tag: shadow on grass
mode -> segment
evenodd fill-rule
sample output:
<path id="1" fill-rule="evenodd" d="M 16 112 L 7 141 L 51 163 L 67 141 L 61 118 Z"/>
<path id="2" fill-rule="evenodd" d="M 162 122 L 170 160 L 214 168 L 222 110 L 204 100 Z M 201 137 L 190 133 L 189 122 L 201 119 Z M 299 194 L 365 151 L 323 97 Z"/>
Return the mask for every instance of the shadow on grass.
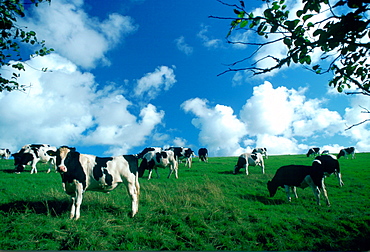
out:
<path id="1" fill-rule="evenodd" d="M 32 212 L 38 214 L 50 215 L 55 217 L 60 215 L 68 211 L 70 207 L 70 200 L 46 200 L 44 201 L 35 201 L 37 202 L 29 201 L 17 201 L 4 204 L 0 205 L 0 211 L 7 213 L 21 213 Z"/>
<path id="2" fill-rule="evenodd" d="M 259 195 L 247 194 L 243 194 L 245 195 L 241 195 L 242 200 L 243 199 L 247 199 L 253 201 L 257 201 L 263 203 L 265 205 L 279 205 L 287 203 L 283 200 L 279 199 L 274 199 L 267 197 Z"/>

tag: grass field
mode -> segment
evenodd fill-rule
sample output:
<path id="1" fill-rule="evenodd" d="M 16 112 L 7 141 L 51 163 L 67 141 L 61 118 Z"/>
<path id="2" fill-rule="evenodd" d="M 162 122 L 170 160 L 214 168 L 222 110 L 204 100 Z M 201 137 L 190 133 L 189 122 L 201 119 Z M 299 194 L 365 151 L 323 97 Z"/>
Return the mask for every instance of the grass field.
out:
<path id="1" fill-rule="evenodd" d="M 139 212 L 134 218 L 129 218 L 130 200 L 123 186 L 108 194 L 93 192 L 86 192 L 81 209 L 81 218 L 77 221 L 69 220 L 70 199 L 62 190 L 60 175 L 55 173 L 46 174 L 46 166 L 38 165 L 38 174 L 29 174 L 30 167 L 25 168 L 27 172 L 18 175 L 13 173 L 13 160 L 0 160 L 0 234 L 0 249 L 5 250 L 255 250 L 292 250 L 296 251 L 319 250 L 346 250 L 359 251 L 370 250 L 370 170 L 370 153 L 360 153 L 355 160 L 340 159 L 344 186 L 340 188 L 336 179 L 333 175 L 325 180 L 332 207 L 326 207 L 324 200 L 322 206 L 317 206 L 311 189 L 297 189 L 298 199 L 293 198 L 291 203 L 286 202 L 284 189 L 280 188 L 274 198 L 269 198 L 266 183 L 280 166 L 290 164 L 310 164 L 313 159 L 300 155 L 272 156 L 266 160 L 266 174 L 262 175 L 260 167 L 250 167 L 250 176 L 241 173 L 233 176 L 232 171 L 237 159 L 236 157 L 210 158 L 208 163 L 199 163 L 196 157 L 191 170 L 180 164 L 179 179 L 173 177 L 167 179 L 168 170 L 159 169 L 161 176 L 158 180 L 154 172 L 152 180 L 147 181 L 147 171 L 140 180 L 141 190 Z"/>

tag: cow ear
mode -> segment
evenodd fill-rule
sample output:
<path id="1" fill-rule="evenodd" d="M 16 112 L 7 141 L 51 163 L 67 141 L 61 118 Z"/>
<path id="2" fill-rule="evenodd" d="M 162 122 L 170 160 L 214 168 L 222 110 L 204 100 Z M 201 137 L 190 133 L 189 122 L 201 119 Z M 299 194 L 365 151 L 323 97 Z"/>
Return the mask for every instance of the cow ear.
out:
<path id="1" fill-rule="evenodd" d="M 49 156 L 56 156 L 56 151 L 50 150 L 48 150 L 47 153 Z"/>

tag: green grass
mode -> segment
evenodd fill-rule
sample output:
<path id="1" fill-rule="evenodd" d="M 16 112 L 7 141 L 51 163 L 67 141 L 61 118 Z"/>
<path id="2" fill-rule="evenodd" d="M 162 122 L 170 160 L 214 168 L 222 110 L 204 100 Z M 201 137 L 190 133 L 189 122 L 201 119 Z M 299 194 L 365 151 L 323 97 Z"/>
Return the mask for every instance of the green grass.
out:
<path id="1" fill-rule="evenodd" d="M 272 156 L 266 160 L 266 174 L 261 174 L 260 167 L 250 167 L 250 176 L 241 173 L 233 176 L 232 171 L 237 159 L 236 157 L 210 158 L 208 163 L 199 163 L 196 158 L 191 169 L 186 168 L 180 163 L 179 180 L 173 177 L 167 179 L 168 170 L 159 169 L 162 178 L 157 179 L 156 174 L 148 181 L 146 172 L 140 180 L 141 190 L 139 212 L 134 218 L 129 218 L 130 200 L 123 186 L 108 194 L 93 192 L 85 193 L 81 209 L 81 218 L 77 221 L 69 220 L 70 199 L 62 190 L 60 175 L 55 173 L 46 174 L 47 166 L 39 165 L 38 174 L 29 174 L 30 169 L 19 175 L 13 173 L 13 160 L 0 160 L 0 234 L 0 249 L 7 250 L 296 250 L 351 250 L 360 251 L 369 250 L 370 226 L 370 175 L 369 153 L 360 153 L 355 160 L 340 159 L 344 185 L 341 189 L 333 175 L 325 180 L 332 207 L 317 206 L 312 191 L 308 189 L 297 189 L 298 199 L 293 198 L 291 203 L 286 202 L 284 189 L 279 189 L 274 198 L 269 198 L 266 183 L 280 166 L 290 164 L 310 164 L 313 159 L 300 155 Z"/>

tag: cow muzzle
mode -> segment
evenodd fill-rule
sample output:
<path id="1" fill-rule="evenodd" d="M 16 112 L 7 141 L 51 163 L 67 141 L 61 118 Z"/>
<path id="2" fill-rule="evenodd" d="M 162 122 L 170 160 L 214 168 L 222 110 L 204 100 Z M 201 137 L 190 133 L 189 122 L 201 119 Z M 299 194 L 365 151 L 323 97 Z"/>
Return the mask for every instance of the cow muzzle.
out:
<path id="1" fill-rule="evenodd" d="M 67 172 L 67 167 L 65 166 L 58 166 L 58 172 L 63 173 Z"/>

